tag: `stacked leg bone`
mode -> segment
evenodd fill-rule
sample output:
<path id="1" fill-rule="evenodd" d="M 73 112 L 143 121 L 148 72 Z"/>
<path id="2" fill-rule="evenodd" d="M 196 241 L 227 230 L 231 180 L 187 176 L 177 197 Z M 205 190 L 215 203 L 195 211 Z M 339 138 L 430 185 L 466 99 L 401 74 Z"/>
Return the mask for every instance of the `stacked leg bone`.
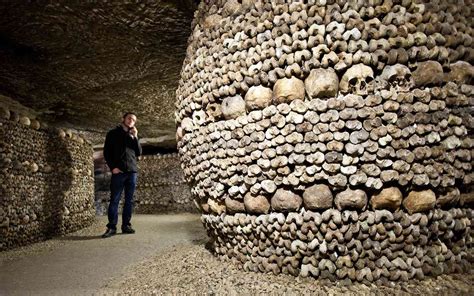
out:
<path id="1" fill-rule="evenodd" d="M 177 153 L 172 154 L 156 155 L 151 155 L 141 156 L 138 163 L 139 167 L 139 181 L 137 185 L 135 196 L 135 212 L 148 214 L 172 212 L 193 212 L 195 208 L 189 187 L 185 182 L 179 159 Z"/>
<path id="2" fill-rule="evenodd" d="M 0 107 L 1 114 L 0 123 L 0 184 L 0 250 L 5 250 L 39 241 L 54 235 L 63 234 L 77 230 L 90 225 L 95 215 L 93 204 L 93 178 L 92 145 L 69 130 L 51 130 L 37 121 Z"/>
<path id="3" fill-rule="evenodd" d="M 410 1 L 309 1 L 305 2 L 265 1 L 209 1 L 201 4 L 196 14 L 177 93 L 176 112 L 178 146 L 184 172 L 211 238 L 216 253 L 250 270 L 363 281 L 400 280 L 463 270 L 472 262 L 472 178 L 474 88 L 472 84 L 474 73 L 470 0 L 461 5 L 456 1 L 417 3 Z"/>

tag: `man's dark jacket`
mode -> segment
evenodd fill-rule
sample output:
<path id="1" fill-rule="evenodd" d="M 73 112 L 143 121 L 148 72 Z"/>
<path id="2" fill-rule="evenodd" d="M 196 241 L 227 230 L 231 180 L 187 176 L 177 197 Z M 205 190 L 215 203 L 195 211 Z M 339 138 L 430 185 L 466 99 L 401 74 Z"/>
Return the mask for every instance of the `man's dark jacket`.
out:
<path id="1" fill-rule="evenodd" d="M 137 157 L 142 154 L 142 148 L 137 138 L 132 138 L 124 129 L 120 124 L 117 127 L 109 131 L 107 134 L 104 146 L 104 157 L 110 169 L 119 168 L 123 172 L 137 172 Z"/>

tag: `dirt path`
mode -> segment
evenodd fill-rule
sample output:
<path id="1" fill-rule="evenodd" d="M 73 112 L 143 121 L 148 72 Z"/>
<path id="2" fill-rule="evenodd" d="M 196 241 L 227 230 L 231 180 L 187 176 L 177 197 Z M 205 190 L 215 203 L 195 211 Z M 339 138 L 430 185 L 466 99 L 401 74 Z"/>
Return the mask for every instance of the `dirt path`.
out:
<path id="1" fill-rule="evenodd" d="M 97 291 L 113 278 L 119 278 L 127 275 L 127 268 L 164 249 L 168 249 L 177 244 L 193 244 L 194 241 L 203 239 L 205 234 L 198 215 L 185 214 L 181 215 L 134 215 L 132 222 L 137 233 L 132 235 L 125 235 L 119 234 L 106 240 L 99 237 L 105 229 L 106 218 L 101 216 L 93 226 L 79 232 L 21 249 L 0 253 L 0 295 L 80 295 L 97 293 Z"/>

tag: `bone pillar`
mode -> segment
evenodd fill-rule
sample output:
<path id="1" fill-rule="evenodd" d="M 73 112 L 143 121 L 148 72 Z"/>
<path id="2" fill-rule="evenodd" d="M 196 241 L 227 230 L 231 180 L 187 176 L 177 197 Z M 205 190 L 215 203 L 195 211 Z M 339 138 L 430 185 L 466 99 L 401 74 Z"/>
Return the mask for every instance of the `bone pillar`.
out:
<path id="1" fill-rule="evenodd" d="M 470 9 L 459 9 L 455 1 L 418 3 L 313 1 L 287 3 L 283 1 L 211 1 L 201 3 L 194 20 L 177 96 L 178 147 L 184 171 L 217 255 L 231 260 L 247 270 L 360 281 L 401 280 L 464 270 L 472 261 L 472 157 L 474 150 L 472 110 L 474 98 L 473 71 L 472 28 L 469 24 Z M 200 116 L 209 104 L 221 104 L 226 110 L 226 116 Z M 314 192 L 315 186 L 328 189 L 330 193 Z M 315 203 L 324 198 L 323 207 Z M 447 30 L 456 34 L 441 34 Z"/>

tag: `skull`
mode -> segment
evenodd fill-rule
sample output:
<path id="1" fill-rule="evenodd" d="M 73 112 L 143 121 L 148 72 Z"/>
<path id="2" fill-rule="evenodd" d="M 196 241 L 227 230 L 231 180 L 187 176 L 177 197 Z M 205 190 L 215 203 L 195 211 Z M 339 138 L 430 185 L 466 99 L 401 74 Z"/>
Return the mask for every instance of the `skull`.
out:
<path id="1" fill-rule="evenodd" d="M 227 0 L 229 1 L 225 1 L 225 3 L 222 9 L 222 13 L 225 17 L 229 16 L 238 15 L 238 14 L 246 11 L 253 6 L 255 1 L 251 0 Z"/>
<path id="2" fill-rule="evenodd" d="M 191 118 L 187 117 L 181 121 L 181 127 L 183 131 L 187 132 L 191 132 L 193 130 L 194 126 L 193 120 Z"/>
<path id="3" fill-rule="evenodd" d="M 21 116 L 19 122 L 24 125 L 29 126 L 30 126 L 31 122 L 31 120 L 26 116 Z"/>
<path id="4" fill-rule="evenodd" d="M 396 64 L 394 65 L 385 67 L 381 75 L 382 80 L 384 80 L 388 82 L 390 86 L 395 87 L 399 91 L 405 91 L 403 92 L 409 91 L 414 86 L 414 82 L 413 77 L 410 70 L 407 66 L 400 64 Z"/>
<path id="5" fill-rule="evenodd" d="M 66 133 L 63 129 L 59 129 L 58 132 L 59 137 L 62 138 L 66 138 Z"/>
<path id="6" fill-rule="evenodd" d="M 227 17 L 238 13 L 241 8 L 241 4 L 236 0 L 228 0 L 230 1 L 226 1 L 224 5 L 222 10 L 222 14 Z"/>
<path id="7" fill-rule="evenodd" d="M 263 109 L 271 104 L 273 94 L 271 89 L 260 85 L 258 86 L 252 86 L 247 92 L 245 96 L 245 100 L 246 106 L 248 111 L 254 110 Z"/>
<path id="8" fill-rule="evenodd" d="M 0 106 L 0 118 L 5 119 L 10 119 L 10 111 L 4 107 L 2 106 Z"/>
<path id="9" fill-rule="evenodd" d="M 376 77 L 375 78 L 375 79 L 369 82 L 367 86 L 368 92 L 370 94 L 386 89 L 387 91 L 390 87 L 388 81 L 384 80 L 380 75 Z"/>
<path id="10" fill-rule="evenodd" d="M 214 121 L 216 121 L 220 120 L 223 114 L 222 113 L 222 109 L 220 104 L 216 103 L 210 103 L 212 104 L 208 104 L 206 108 L 206 113 L 209 118 Z"/>
<path id="11" fill-rule="evenodd" d="M 206 113 L 202 110 L 198 110 L 200 111 L 194 111 L 192 115 L 192 120 L 194 123 L 194 124 L 199 126 L 204 124 L 206 121 Z"/>
<path id="12" fill-rule="evenodd" d="M 289 103 L 292 101 L 297 99 L 304 100 L 305 90 L 304 82 L 297 78 L 293 77 L 291 78 L 287 78 L 279 79 L 275 84 L 273 90 L 273 99 L 274 103 L 278 104 L 285 103 Z"/>
<path id="13" fill-rule="evenodd" d="M 69 138 L 73 138 L 73 131 L 70 129 L 66 129 L 66 131 L 65 132 L 67 137 Z"/>
<path id="14" fill-rule="evenodd" d="M 305 83 L 306 92 L 310 98 L 336 97 L 339 85 L 339 81 L 338 77 L 336 73 L 331 67 L 327 69 L 315 69 L 311 70 L 310 75 L 306 78 Z"/>
<path id="15" fill-rule="evenodd" d="M 340 91 L 344 94 L 349 93 L 360 95 L 368 95 L 368 90 L 367 86 L 370 82 L 374 80 L 374 74 L 372 68 L 367 66 L 363 64 L 355 64 L 345 72 L 340 82 L 339 87 Z"/>
<path id="16" fill-rule="evenodd" d="M 222 17 L 220 15 L 216 14 L 211 14 L 204 19 L 203 24 L 203 28 L 206 29 L 216 28 L 222 19 Z"/>
<path id="17" fill-rule="evenodd" d="M 473 80 L 474 76 L 474 66 L 473 66 L 469 63 L 463 61 L 459 61 L 450 65 L 450 72 L 445 75 L 445 82 L 449 82 L 452 81 L 457 82 L 461 84 L 472 84 L 471 81 Z"/>
<path id="18" fill-rule="evenodd" d="M 413 77 L 415 86 L 420 87 L 428 85 L 440 85 L 443 80 L 443 70 L 442 66 L 439 62 L 435 61 L 427 61 L 419 63 L 416 69 L 413 73 Z"/>
<path id="19" fill-rule="evenodd" d="M 240 95 L 235 95 L 237 96 L 229 97 L 225 98 L 222 103 L 222 112 L 225 119 L 233 119 L 245 114 L 246 114 L 245 107 L 245 102 L 243 99 Z"/>

